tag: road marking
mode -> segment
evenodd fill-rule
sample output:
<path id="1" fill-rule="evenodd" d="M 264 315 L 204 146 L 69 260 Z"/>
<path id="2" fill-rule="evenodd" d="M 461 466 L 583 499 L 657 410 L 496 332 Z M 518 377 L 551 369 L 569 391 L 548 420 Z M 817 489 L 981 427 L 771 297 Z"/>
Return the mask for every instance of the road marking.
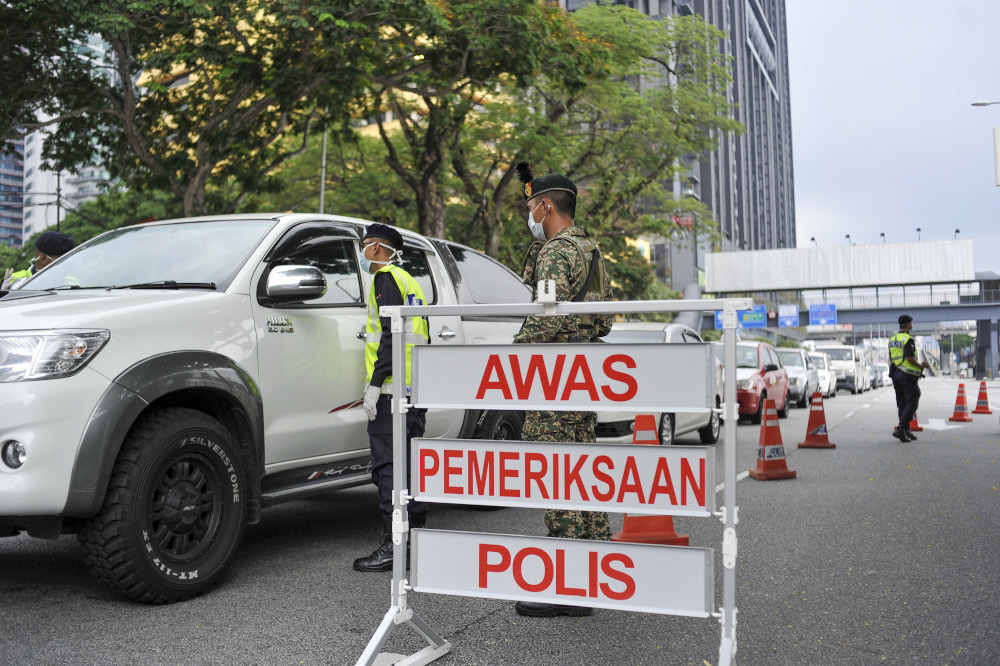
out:
<path id="1" fill-rule="evenodd" d="M 929 419 L 927 423 L 923 425 L 924 428 L 929 430 L 942 431 L 953 429 L 959 429 L 964 426 L 949 425 L 942 419 Z"/>
<path id="2" fill-rule="evenodd" d="M 749 470 L 737 474 L 736 479 L 737 482 L 746 478 L 749 476 Z M 726 484 L 722 483 L 717 486 L 715 492 L 717 494 L 723 490 Z"/>
<path id="3" fill-rule="evenodd" d="M 844 420 L 848 419 L 856 413 L 853 411 L 851 412 L 849 412 L 844 418 Z"/>

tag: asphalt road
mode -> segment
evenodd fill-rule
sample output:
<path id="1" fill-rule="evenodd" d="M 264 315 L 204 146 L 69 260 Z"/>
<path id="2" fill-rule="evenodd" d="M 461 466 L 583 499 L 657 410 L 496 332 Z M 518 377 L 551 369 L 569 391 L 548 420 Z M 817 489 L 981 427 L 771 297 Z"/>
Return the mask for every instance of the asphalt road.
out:
<path id="1" fill-rule="evenodd" d="M 920 440 L 903 445 L 888 434 L 895 420 L 894 395 L 888 388 L 853 396 L 845 391 L 826 403 L 826 419 L 836 450 L 796 449 L 805 434 L 808 410 L 795 409 L 780 425 L 794 480 L 760 482 L 747 477 L 739 481 L 738 638 L 742 664 L 1000 664 L 1000 555 L 1000 414 L 974 415 L 972 424 L 949 424 L 959 381 L 933 378 L 923 381 Z M 354 664 L 388 608 L 391 575 L 354 573 L 350 561 L 374 548 L 380 522 L 373 487 L 270 508 L 259 525 L 252 527 L 223 585 L 203 598 L 168 606 L 146 606 L 119 598 L 90 579 L 81 565 L 74 536 L 51 542 L 19 537 L 0 540 L 0 665 L 41 664 Z M 713 620 L 599 610 L 587 618 L 528 619 L 515 615 L 511 602 L 413 594 L 409 602 L 419 615 L 453 644 L 451 653 L 436 662 L 443 665 L 652 664 L 716 664 L 721 627 Z M 428 527 L 536 535 L 544 532 L 539 510 L 478 511 L 454 506 L 436 506 Z M 690 535 L 692 545 L 716 548 L 716 595 L 722 604 L 721 525 L 716 519 L 675 518 L 676 531 Z M 754 465 L 759 427 L 738 425 L 738 471 Z M 387 653 L 410 654 L 425 644 L 406 628 L 395 628 L 385 648 Z M 988 383 L 995 405 L 1000 406 L 1000 382 Z M 965 381 L 974 407 L 979 382 Z M 716 465 L 721 483 L 722 444 Z"/>

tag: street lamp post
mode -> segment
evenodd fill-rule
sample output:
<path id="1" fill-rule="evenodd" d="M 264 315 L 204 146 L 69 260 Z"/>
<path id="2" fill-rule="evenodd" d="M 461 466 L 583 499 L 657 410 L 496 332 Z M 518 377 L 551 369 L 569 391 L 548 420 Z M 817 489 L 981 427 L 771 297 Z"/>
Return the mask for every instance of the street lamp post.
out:
<path id="1" fill-rule="evenodd" d="M 960 233 L 960 229 L 957 229 L 957 227 L 954 231 L 954 238 L 957 239 L 957 238 Z"/>
<path id="2" fill-rule="evenodd" d="M 849 245 L 853 245 L 853 241 L 852 243 L 850 234 L 846 234 L 845 237 L 848 241 Z"/>
<path id="3" fill-rule="evenodd" d="M 997 187 L 1000 187 L 1000 128 L 993 127 L 995 173 L 995 183 Z M 979 100 L 971 103 L 973 106 L 982 107 L 988 106 L 996 104 L 1000 104 L 1000 102 L 996 101 Z"/>
<path id="4" fill-rule="evenodd" d="M 818 242 L 817 242 L 815 237 L 811 237 L 810 240 L 810 241 L 814 243 L 815 247 L 819 248 L 818 247 Z"/>
<path id="5" fill-rule="evenodd" d="M 885 233 L 881 231 L 880 236 L 884 244 L 886 242 L 885 237 Z"/>
<path id="6" fill-rule="evenodd" d="M 921 239 L 920 235 L 922 230 L 919 226 L 918 228 L 917 226 L 916 231 L 918 235 L 918 243 Z"/>

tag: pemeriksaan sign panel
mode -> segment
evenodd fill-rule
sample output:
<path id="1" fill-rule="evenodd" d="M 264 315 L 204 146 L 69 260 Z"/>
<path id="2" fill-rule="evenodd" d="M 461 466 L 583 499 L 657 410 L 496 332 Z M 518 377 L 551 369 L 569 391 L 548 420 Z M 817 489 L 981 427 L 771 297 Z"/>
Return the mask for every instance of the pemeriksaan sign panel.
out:
<path id="1" fill-rule="evenodd" d="M 415 591 L 450 595 L 545 602 L 643 612 L 708 618 L 714 597 L 713 549 L 612 542 L 416 529 L 412 533 L 411 583 Z"/>
<path id="2" fill-rule="evenodd" d="M 413 350 L 413 403 L 420 407 L 520 409 L 579 411 L 623 411 L 635 413 L 686 412 L 705 412 L 714 406 L 713 368 L 714 354 L 709 344 L 526 344 L 517 345 L 416 346 Z"/>
<path id="3" fill-rule="evenodd" d="M 417 439 L 412 443 L 411 476 L 415 481 L 414 496 L 421 501 L 509 507 L 538 507 L 573 510 L 628 512 L 634 514 L 710 516 L 715 508 L 714 448 L 694 446 L 603 445 L 591 443 L 555 443 L 473 440 Z"/>

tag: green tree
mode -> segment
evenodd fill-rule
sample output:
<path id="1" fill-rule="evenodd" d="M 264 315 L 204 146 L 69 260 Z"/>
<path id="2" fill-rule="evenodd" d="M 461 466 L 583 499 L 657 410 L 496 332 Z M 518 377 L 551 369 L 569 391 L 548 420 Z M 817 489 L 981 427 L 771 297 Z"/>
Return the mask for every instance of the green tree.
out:
<path id="1" fill-rule="evenodd" d="M 232 211 L 247 195 L 279 186 L 273 175 L 283 162 L 307 148 L 319 117 L 348 118 L 375 62 L 386 60 L 380 34 L 397 13 L 404 15 L 426 4 L 415 0 L 264 0 L 205 2 L 194 0 L 65 0 L 57 4 L 40 0 L 0 4 L 0 24 L 14 27 L 7 48 L 16 55 L 9 76 L 33 85 L 6 85 L 0 101 L 0 136 L 21 135 L 43 127 L 55 127 L 44 153 L 51 166 L 68 169 L 82 163 L 100 163 L 133 189 L 165 189 L 182 201 L 185 214 Z M 93 35 L 109 46 L 106 53 L 80 47 Z M 414 63 L 395 72 L 403 77 L 424 67 Z"/>

